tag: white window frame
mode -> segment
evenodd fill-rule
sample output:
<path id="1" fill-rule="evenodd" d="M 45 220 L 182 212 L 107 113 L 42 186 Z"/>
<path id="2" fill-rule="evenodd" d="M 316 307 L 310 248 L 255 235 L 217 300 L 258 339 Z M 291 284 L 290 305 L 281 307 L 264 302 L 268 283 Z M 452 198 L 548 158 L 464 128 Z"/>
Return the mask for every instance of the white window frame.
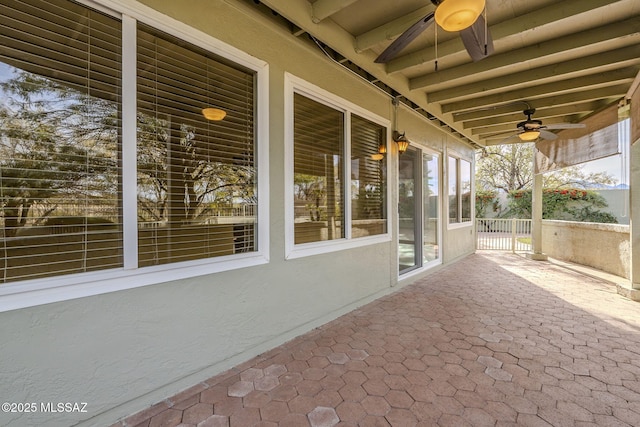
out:
<path id="1" fill-rule="evenodd" d="M 446 168 L 446 215 L 447 229 L 454 229 L 472 227 L 475 219 L 475 207 L 474 198 L 475 190 L 474 175 L 474 164 L 472 160 L 453 151 L 449 150 L 446 154 L 446 162 L 444 158 L 442 163 Z M 451 172 L 449 168 L 449 158 L 453 158 L 456 159 L 456 175 L 457 197 L 456 201 L 458 209 L 458 217 L 461 218 L 462 208 L 461 169 L 460 165 L 462 160 L 469 162 L 470 166 L 470 180 L 471 204 L 470 209 L 471 217 L 470 221 L 462 222 L 450 222 L 450 207 L 449 203 L 450 189 L 449 180 Z"/>
<path id="2" fill-rule="evenodd" d="M 123 268 L 65 275 L 8 283 L 0 285 L 0 312 L 107 293 L 269 263 L 269 143 L 268 139 L 269 119 L 269 106 L 268 93 L 269 71 L 267 63 L 211 36 L 139 3 L 125 0 L 79 0 L 82 4 L 107 13 L 122 20 L 122 98 L 123 120 L 122 128 L 123 182 Z M 137 173 L 136 142 L 136 44 L 137 22 L 143 23 L 223 57 L 256 73 L 257 116 L 255 134 L 259 136 L 256 146 L 256 164 L 258 176 L 257 239 L 256 251 L 232 255 L 139 268 L 137 264 L 137 200 L 136 179 Z"/>
<path id="3" fill-rule="evenodd" d="M 389 179 L 387 174 L 386 205 L 386 233 L 372 236 L 353 238 L 351 234 L 351 187 L 350 183 L 351 169 L 350 155 L 351 151 L 351 113 L 369 120 L 386 128 L 387 139 L 386 144 L 390 144 L 390 121 L 364 109 L 292 74 L 285 72 L 285 101 L 284 105 L 285 125 L 285 259 L 293 259 L 376 244 L 391 241 L 390 222 L 391 210 L 389 209 L 390 191 Z M 295 244 L 294 227 L 294 93 L 299 94 L 320 103 L 324 104 L 345 114 L 344 163 L 344 180 L 342 189 L 344 193 L 344 218 L 345 238 L 300 244 Z M 384 160 L 388 171 L 390 163 L 386 154 Z"/>

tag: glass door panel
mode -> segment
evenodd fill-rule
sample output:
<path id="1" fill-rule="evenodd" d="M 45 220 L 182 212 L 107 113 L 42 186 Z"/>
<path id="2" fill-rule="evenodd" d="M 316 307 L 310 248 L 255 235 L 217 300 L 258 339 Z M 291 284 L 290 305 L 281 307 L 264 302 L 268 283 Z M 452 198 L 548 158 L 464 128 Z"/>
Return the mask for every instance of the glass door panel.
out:
<path id="1" fill-rule="evenodd" d="M 440 223 L 439 208 L 440 204 L 439 179 L 439 158 L 437 154 L 430 154 L 424 153 L 422 157 L 423 203 L 423 217 L 424 221 L 423 228 L 423 240 L 422 251 L 424 264 L 434 261 L 440 258 L 439 236 L 440 232 Z"/>
<path id="2" fill-rule="evenodd" d="M 400 273 L 408 271 L 417 267 L 420 258 L 419 249 L 416 245 L 416 236 L 420 235 L 415 231 L 420 221 L 416 221 L 419 204 L 419 194 L 416 194 L 416 182 L 420 182 L 416 175 L 419 171 L 419 165 L 416 164 L 416 160 L 419 159 L 417 151 L 409 149 L 399 159 L 399 258 L 399 269 Z"/>

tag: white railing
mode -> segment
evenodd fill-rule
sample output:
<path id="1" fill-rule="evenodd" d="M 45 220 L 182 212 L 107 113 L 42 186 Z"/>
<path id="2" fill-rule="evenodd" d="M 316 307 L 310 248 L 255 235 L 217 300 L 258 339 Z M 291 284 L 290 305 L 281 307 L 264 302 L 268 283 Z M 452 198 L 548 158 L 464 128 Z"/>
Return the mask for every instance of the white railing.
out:
<path id="1" fill-rule="evenodd" d="M 476 249 L 481 250 L 495 250 L 510 251 L 514 252 L 531 250 L 531 219 L 507 219 L 485 218 L 476 218 L 476 224 L 477 236 Z"/>

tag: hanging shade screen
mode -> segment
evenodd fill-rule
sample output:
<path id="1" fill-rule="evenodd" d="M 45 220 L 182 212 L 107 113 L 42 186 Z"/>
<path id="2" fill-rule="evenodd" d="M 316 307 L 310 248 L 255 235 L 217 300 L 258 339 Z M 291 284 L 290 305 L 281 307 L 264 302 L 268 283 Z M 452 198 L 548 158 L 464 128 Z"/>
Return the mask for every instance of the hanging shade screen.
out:
<path id="1" fill-rule="evenodd" d="M 372 155 L 378 154 L 380 145 L 386 144 L 386 128 L 352 113 L 351 118 L 351 228 L 352 237 L 361 237 L 386 233 L 386 203 L 385 199 L 386 189 L 385 185 L 386 164 L 385 160 L 373 160 Z"/>
<path id="2" fill-rule="evenodd" d="M 66 0 L 50 1 L 25 0 L 4 2 L 0 6 L 0 150 L 0 282 L 5 282 L 111 268 L 122 266 L 121 198 L 120 166 L 121 23 L 117 20 Z"/>
<path id="3" fill-rule="evenodd" d="M 344 113 L 296 93 L 294 97 L 294 231 L 296 244 L 344 238 L 344 198 L 343 194 L 344 134 Z"/>
<path id="4" fill-rule="evenodd" d="M 557 140 L 541 140 L 536 142 L 535 173 L 542 173 L 567 167 L 618 154 L 620 153 L 619 145 L 617 105 L 613 105 L 599 114 L 584 121 L 586 128 L 561 131 Z"/>
<path id="5" fill-rule="evenodd" d="M 254 89 L 255 73 L 231 64 L 200 48 L 139 24 L 137 72 L 138 78 L 138 184 L 139 265 L 143 266 L 229 255 L 256 250 L 257 204 L 254 122 Z M 227 113 L 222 121 L 206 120 L 201 111 L 209 106 L 223 110 Z"/>

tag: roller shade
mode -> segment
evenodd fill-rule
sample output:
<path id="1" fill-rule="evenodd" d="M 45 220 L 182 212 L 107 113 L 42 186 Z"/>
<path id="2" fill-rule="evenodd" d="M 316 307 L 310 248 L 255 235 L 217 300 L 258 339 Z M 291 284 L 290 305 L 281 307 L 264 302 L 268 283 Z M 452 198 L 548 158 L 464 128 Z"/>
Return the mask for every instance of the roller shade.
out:
<path id="1" fill-rule="evenodd" d="M 581 129 L 564 130 L 558 133 L 558 140 L 541 140 L 536 142 L 535 173 L 542 173 L 559 169 L 618 154 L 620 153 L 619 145 L 618 112 L 617 103 L 608 107 L 599 113 L 583 121 L 586 127 Z"/>

